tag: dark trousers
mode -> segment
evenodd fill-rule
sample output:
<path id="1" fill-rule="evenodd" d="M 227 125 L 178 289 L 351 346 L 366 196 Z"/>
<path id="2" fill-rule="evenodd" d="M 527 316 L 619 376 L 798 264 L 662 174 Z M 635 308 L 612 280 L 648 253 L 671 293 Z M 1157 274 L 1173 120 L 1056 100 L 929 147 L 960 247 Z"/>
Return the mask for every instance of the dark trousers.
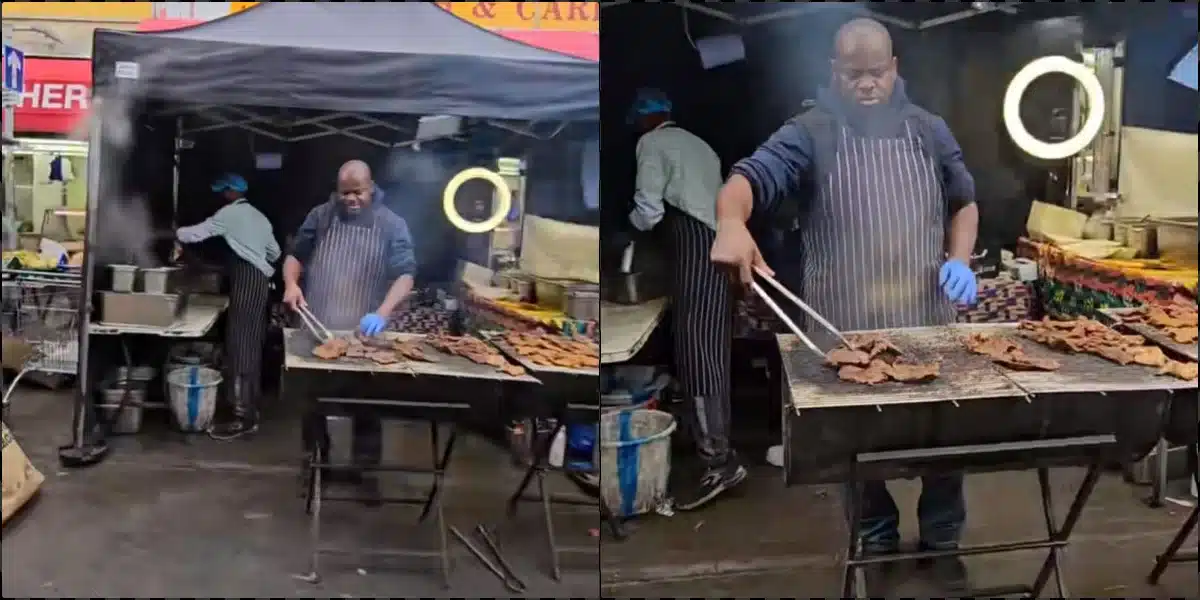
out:
<path id="1" fill-rule="evenodd" d="M 917 508 L 920 542 L 924 549 L 953 549 L 958 547 L 965 516 L 965 505 L 962 473 L 922 477 L 922 489 Z M 899 511 L 884 481 L 870 481 L 863 484 L 861 500 L 860 533 L 864 550 L 870 553 L 890 552 L 897 550 L 900 542 L 899 527 Z M 847 489 L 845 493 L 850 494 L 853 490 Z"/>
<path id="2" fill-rule="evenodd" d="M 673 252 L 672 301 L 672 326 L 675 373 L 690 409 L 685 413 L 688 427 L 692 433 L 700 458 L 710 468 L 721 467 L 730 459 L 730 382 L 733 315 L 733 299 L 729 276 L 718 269 L 708 257 L 716 232 L 698 220 L 672 207 L 667 207 L 663 225 Z"/>

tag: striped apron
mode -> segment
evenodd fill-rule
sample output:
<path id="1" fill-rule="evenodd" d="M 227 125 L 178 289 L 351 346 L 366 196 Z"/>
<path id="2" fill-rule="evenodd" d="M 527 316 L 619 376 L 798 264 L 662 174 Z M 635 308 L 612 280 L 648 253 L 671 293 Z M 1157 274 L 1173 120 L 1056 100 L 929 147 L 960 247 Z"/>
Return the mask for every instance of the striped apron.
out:
<path id="1" fill-rule="evenodd" d="M 938 273 L 944 257 L 948 213 L 936 162 L 923 148 L 914 126 L 905 122 L 902 136 L 894 138 L 859 137 L 843 125 L 835 130 L 837 140 L 835 156 L 817 160 L 819 189 L 802 237 L 804 262 L 803 289 L 808 303 L 841 331 L 941 325 L 954 322 L 955 311 L 939 287 Z M 821 328 L 805 318 L 805 329 L 821 339 Z M 832 340 L 814 340 L 827 348 Z"/>
<path id="2" fill-rule="evenodd" d="M 367 214 L 355 219 L 345 221 L 335 216 L 317 244 L 304 273 L 305 298 L 313 315 L 332 331 L 356 331 L 362 317 L 378 308 L 391 284 L 386 279 L 386 235 L 375 219 Z M 372 414 L 353 417 L 353 454 L 356 461 L 372 464 L 379 463 L 382 442 L 380 420 Z M 322 423 L 318 425 L 324 437 L 324 428 Z"/>
<path id="3" fill-rule="evenodd" d="M 700 221 L 669 205 L 665 209 L 663 224 L 672 254 L 674 268 L 671 283 L 673 346 L 677 379 L 681 383 L 686 403 L 694 408 L 687 418 L 701 458 L 711 466 L 720 466 L 729 454 L 731 344 L 733 323 L 733 296 L 728 275 L 711 262 L 710 253 L 716 232 Z"/>
<path id="4" fill-rule="evenodd" d="M 803 290 L 807 303 L 841 331 L 943 325 L 955 322 L 955 311 L 940 289 L 938 275 L 944 259 L 948 212 L 936 161 L 924 148 L 914 125 L 905 121 L 901 135 L 893 138 L 857 136 L 844 125 L 834 129 L 837 139 L 835 156 L 817 158 L 818 192 L 803 234 Z M 919 511 L 921 542 L 939 548 L 956 546 L 964 516 L 961 473 L 923 477 Z M 898 542 L 899 513 L 884 481 L 863 482 L 860 532 L 867 550 L 893 550 Z M 818 345 L 829 349 L 835 343 L 822 328 L 805 317 L 803 326 Z"/>
<path id="5" fill-rule="evenodd" d="M 270 279 L 255 266 L 231 251 L 231 257 L 229 262 L 230 302 L 226 325 L 225 342 L 227 397 L 233 399 L 233 415 L 240 419 L 257 419 L 262 380 L 262 362 L 267 326 L 267 312 L 270 290 Z"/>

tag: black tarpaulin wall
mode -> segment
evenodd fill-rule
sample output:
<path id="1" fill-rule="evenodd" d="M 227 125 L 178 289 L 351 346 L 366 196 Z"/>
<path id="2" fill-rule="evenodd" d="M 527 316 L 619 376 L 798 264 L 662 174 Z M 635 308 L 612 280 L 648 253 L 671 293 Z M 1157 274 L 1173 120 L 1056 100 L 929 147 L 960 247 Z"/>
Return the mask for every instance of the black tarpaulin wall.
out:
<path id="1" fill-rule="evenodd" d="M 147 33 L 100 30 L 95 33 L 93 53 L 93 86 L 100 98 L 116 81 L 117 63 L 138 64 L 136 87 L 140 95 L 159 100 L 225 105 L 247 105 L 381 113 L 438 114 L 519 120 L 594 120 L 599 106 L 599 64 L 512 41 L 463 21 L 430 3 L 339 3 L 271 2 L 228 17 L 184 29 Z"/>

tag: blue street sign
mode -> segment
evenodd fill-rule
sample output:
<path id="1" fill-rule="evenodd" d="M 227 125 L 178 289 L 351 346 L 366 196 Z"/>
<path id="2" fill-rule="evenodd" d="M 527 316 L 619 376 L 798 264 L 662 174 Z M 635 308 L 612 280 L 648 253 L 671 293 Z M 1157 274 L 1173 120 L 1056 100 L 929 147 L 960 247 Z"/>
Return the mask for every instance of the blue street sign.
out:
<path id="1" fill-rule="evenodd" d="M 24 92 L 25 58 L 24 53 L 20 50 L 12 46 L 4 45 L 3 50 L 4 75 L 3 82 L 3 89 L 7 91 L 12 91 L 20 93 Z"/>

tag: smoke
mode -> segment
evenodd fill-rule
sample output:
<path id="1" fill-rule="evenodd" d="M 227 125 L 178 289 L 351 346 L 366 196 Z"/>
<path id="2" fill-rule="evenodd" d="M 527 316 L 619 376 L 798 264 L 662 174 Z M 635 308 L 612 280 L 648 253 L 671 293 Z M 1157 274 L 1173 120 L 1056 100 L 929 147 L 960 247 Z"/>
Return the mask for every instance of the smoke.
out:
<path id="1" fill-rule="evenodd" d="M 145 197 L 127 187 L 123 175 L 135 149 L 138 105 L 144 94 L 144 81 L 151 79 L 171 59 L 169 54 L 139 64 L 138 80 L 119 79 L 114 86 L 96 91 L 89 114 L 71 134 L 72 139 L 88 140 L 90 153 L 100 153 L 100 161 L 89 159 L 88 211 L 96 226 L 86 241 L 97 265 L 120 264 L 134 264 L 145 267 L 157 267 L 160 261 L 152 248 L 157 237 L 153 216 Z M 92 135 L 97 129 L 99 124 L 100 139 L 93 139 Z"/>

